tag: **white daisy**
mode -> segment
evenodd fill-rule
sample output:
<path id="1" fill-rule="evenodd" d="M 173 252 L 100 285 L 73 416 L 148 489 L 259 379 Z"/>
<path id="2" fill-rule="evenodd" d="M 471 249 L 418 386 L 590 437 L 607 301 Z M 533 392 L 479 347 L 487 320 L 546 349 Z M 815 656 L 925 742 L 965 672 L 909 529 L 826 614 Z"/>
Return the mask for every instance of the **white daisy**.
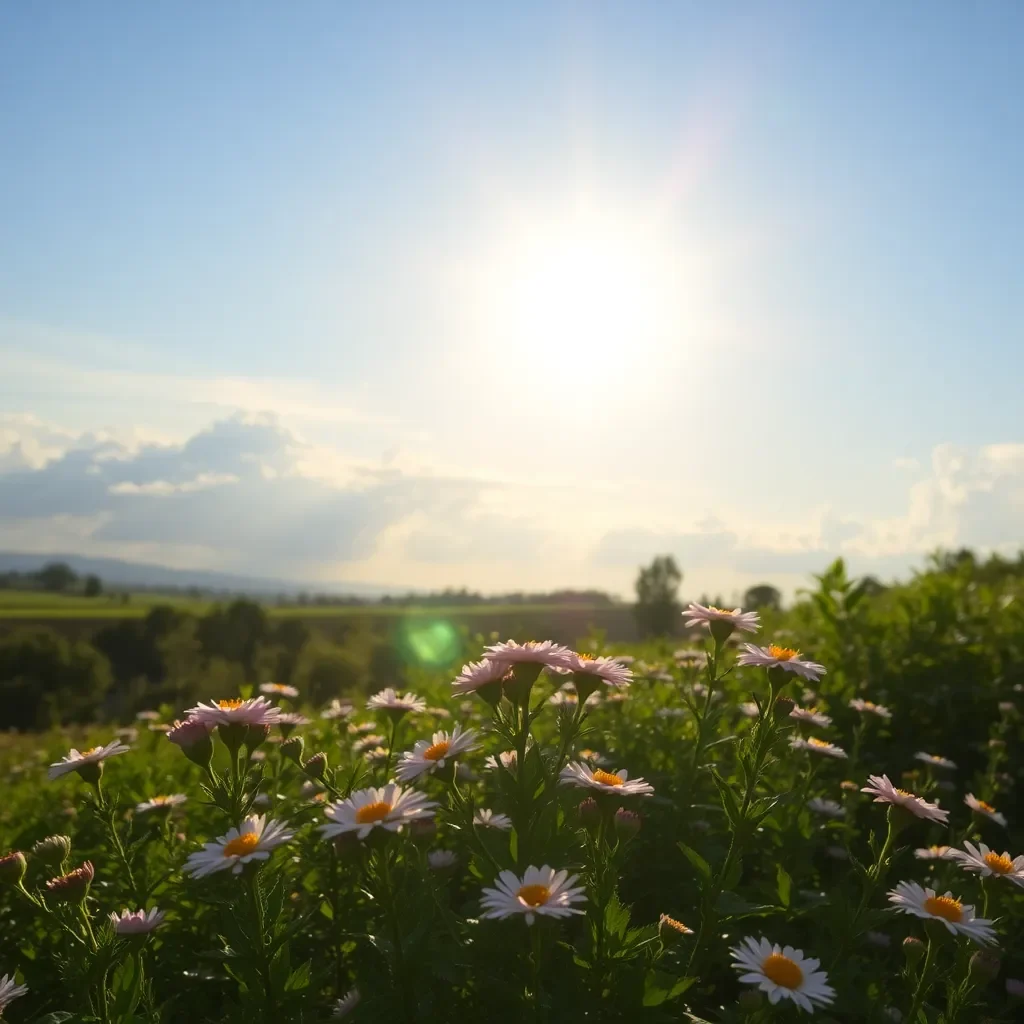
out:
<path id="1" fill-rule="evenodd" d="M 131 748 L 123 744 L 117 739 L 104 746 L 97 746 L 81 752 L 73 748 L 61 761 L 51 764 L 48 771 L 48 779 L 53 780 L 70 772 L 78 770 L 89 765 L 99 765 L 108 758 L 128 752 Z"/>
<path id="2" fill-rule="evenodd" d="M 431 740 L 420 740 L 415 743 L 413 750 L 402 754 L 397 765 L 395 774 L 399 780 L 405 782 L 444 767 L 447 762 L 474 748 L 476 744 L 476 731 L 470 730 L 462 731 L 460 725 L 456 724 L 452 732 L 442 731 L 434 732 Z"/>
<path id="3" fill-rule="evenodd" d="M 331 804 L 324 810 L 331 823 L 318 827 L 325 839 L 350 832 L 357 832 L 357 839 L 364 840 L 376 826 L 396 833 L 406 824 L 418 819 L 431 817 L 437 805 L 422 794 L 411 789 L 403 789 L 393 782 L 383 787 L 363 789 L 353 792 L 348 799 Z"/>
<path id="4" fill-rule="evenodd" d="M 156 710 L 143 710 L 136 713 L 135 718 L 139 721 L 152 722 L 159 721 L 161 716 Z"/>
<path id="5" fill-rule="evenodd" d="M 495 882 L 495 888 L 484 888 L 481 902 L 485 910 L 481 917 L 491 919 L 503 919 L 519 914 L 525 915 L 527 925 L 533 925 L 536 915 L 561 918 L 584 913 L 571 905 L 586 901 L 583 887 L 573 887 L 578 877 L 564 870 L 558 871 L 547 865 L 540 868 L 530 865 L 521 878 L 509 870 L 502 871 Z"/>
<path id="6" fill-rule="evenodd" d="M 807 802 L 807 807 L 814 812 L 830 818 L 841 818 L 845 816 L 845 811 L 841 804 L 833 800 L 815 797 Z"/>
<path id="7" fill-rule="evenodd" d="M 585 747 L 578 752 L 578 759 L 591 765 L 604 766 L 610 764 L 610 758 L 600 752 Z"/>
<path id="8" fill-rule="evenodd" d="M 137 728 L 133 727 L 125 727 L 116 730 L 116 737 L 126 744 L 130 745 L 138 740 L 139 733 Z M 159 731 L 150 723 L 149 731 Z M 164 727 L 158 730 L 163 731 Z"/>
<path id="9" fill-rule="evenodd" d="M 633 665 L 635 661 L 634 656 L 626 654 L 619 654 L 617 655 L 611 655 L 612 658 L 621 664 L 628 666 Z"/>
<path id="10" fill-rule="evenodd" d="M 821 664 L 801 659 L 799 650 L 773 644 L 765 647 L 744 643 L 742 652 L 737 659 L 737 664 L 741 666 L 763 667 L 768 669 L 777 668 L 790 672 L 815 683 L 827 671 Z"/>
<path id="11" fill-rule="evenodd" d="M 155 908 L 148 911 L 140 910 L 133 912 L 125 908 L 119 916 L 116 912 L 110 913 L 109 917 L 116 934 L 120 936 L 149 934 L 165 920 L 165 914 Z"/>
<path id="12" fill-rule="evenodd" d="M 827 727 L 831 725 L 832 721 L 831 717 L 818 711 L 815 707 L 806 708 L 794 707 L 791 711 L 789 717 L 802 722 L 821 727 Z"/>
<path id="13" fill-rule="evenodd" d="M 940 756 L 918 751 L 913 757 L 918 760 L 932 766 L 952 770 L 957 768 L 956 762 Z"/>
<path id="14" fill-rule="evenodd" d="M 458 864 L 458 857 L 453 851 L 441 849 L 428 853 L 427 860 L 430 870 L 439 871 L 449 870 Z"/>
<path id="15" fill-rule="evenodd" d="M 260 692 L 269 696 L 278 696 L 293 699 L 298 697 L 299 693 L 298 689 L 290 685 L 268 682 L 260 685 Z"/>
<path id="16" fill-rule="evenodd" d="M 964 934 L 980 943 L 990 943 L 995 941 L 995 934 L 990 920 L 975 917 L 973 905 L 965 905 L 948 891 L 943 896 L 937 896 L 934 889 L 924 888 L 914 881 L 902 881 L 889 894 L 889 900 L 899 911 L 924 919 L 932 919 L 942 922 L 951 934 Z"/>
<path id="17" fill-rule="evenodd" d="M 760 617 L 758 612 L 744 612 L 739 607 L 730 611 L 712 606 L 705 606 L 692 602 L 682 614 L 686 620 L 685 625 L 689 627 L 705 625 L 710 629 L 712 622 L 724 622 L 736 629 L 747 632 L 757 632 L 760 627 Z"/>
<path id="18" fill-rule="evenodd" d="M 377 746 L 370 749 L 367 749 L 362 752 L 364 758 L 368 763 L 373 764 L 381 763 L 387 759 L 388 753 L 387 749 L 382 746 Z"/>
<path id="19" fill-rule="evenodd" d="M 354 711 L 354 706 L 349 702 L 343 702 L 335 698 L 331 702 L 321 713 L 321 717 L 328 720 L 332 720 L 346 717 Z"/>
<path id="20" fill-rule="evenodd" d="M 664 937 L 666 934 L 674 937 L 694 934 L 693 930 L 680 921 L 666 914 L 662 913 L 659 917 L 659 922 L 658 926 L 659 934 Z"/>
<path id="21" fill-rule="evenodd" d="M 477 662 L 470 662 L 464 665 L 460 673 L 452 683 L 453 692 L 457 694 L 463 694 L 476 691 L 485 686 L 500 682 L 508 673 L 511 666 L 510 662 L 493 659 L 485 659 Z"/>
<path id="22" fill-rule="evenodd" d="M 706 654 L 703 650 L 692 648 L 687 649 L 678 649 L 673 652 L 673 658 L 677 664 L 682 666 L 691 665 L 704 664 L 707 658 Z"/>
<path id="23" fill-rule="evenodd" d="M 210 726 L 227 726 L 234 725 L 257 726 L 268 726 L 276 723 L 283 713 L 264 696 L 247 699 L 235 698 L 212 701 L 208 704 L 201 703 L 188 710 L 189 715 Z"/>
<path id="24" fill-rule="evenodd" d="M 769 1002 L 774 1005 L 785 999 L 791 999 L 799 1009 L 813 1013 L 816 1006 L 826 1006 L 832 1003 L 836 992 L 828 983 L 827 973 L 818 969 L 821 961 L 813 958 L 805 958 L 802 951 L 789 946 L 772 945 L 766 938 L 755 939 L 748 937 L 730 951 L 734 961 L 733 967 L 741 972 L 739 980 L 743 983 L 755 985 L 768 996 Z"/>
<path id="25" fill-rule="evenodd" d="M 516 772 L 518 752 L 514 750 L 502 751 L 497 755 L 490 755 L 485 759 L 484 766 L 489 769 L 496 770 L 502 768 L 512 773 Z M 528 739 L 528 745 L 532 745 Z"/>
<path id="26" fill-rule="evenodd" d="M 916 859 L 925 860 L 955 860 L 957 851 L 947 845 L 933 845 L 925 848 L 918 848 L 914 850 L 914 855 Z"/>
<path id="27" fill-rule="evenodd" d="M 988 818 L 1005 827 L 1007 823 L 1005 816 L 999 812 L 990 804 L 985 801 L 977 799 L 973 794 L 970 793 L 965 796 L 964 801 L 975 813 Z"/>
<path id="28" fill-rule="evenodd" d="M 805 739 L 793 736 L 790 741 L 791 748 L 795 750 L 804 750 L 813 753 L 838 759 L 846 759 L 848 755 L 841 747 L 813 737 Z"/>
<path id="29" fill-rule="evenodd" d="M 284 736 L 289 735 L 296 727 L 312 725 L 310 718 L 298 712 L 283 712 L 277 718 L 276 723 Z"/>
<path id="30" fill-rule="evenodd" d="M 758 706 L 755 702 L 750 701 L 748 702 L 744 702 L 738 705 L 739 712 L 746 717 L 751 718 L 755 718 L 759 717 L 760 713 Z"/>
<path id="31" fill-rule="evenodd" d="M 630 684 L 633 678 L 632 671 L 615 658 L 602 656 L 598 657 L 569 651 L 564 662 L 564 667 L 574 673 L 594 677 L 595 681 L 599 681 L 611 686 L 625 686 Z"/>
<path id="32" fill-rule="evenodd" d="M 573 653 L 569 649 L 552 641 L 528 641 L 522 645 L 509 639 L 509 641 L 488 646 L 485 650 L 485 660 L 492 660 L 512 665 L 522 663 L 533 663 L 552 668 L 566 669 L 569 656 Z"/>
<path id="33" fill-rule="evenodd" d="M 378 734 L 370 734 L 362 737 L 351 745 L 354 753 L 359 754 L 371 749 L 381 746 L 385 741 L 385 736 Z"/>
<path id="34" fill-rule="evenodd" d="M 964 851 L 956 850 L 951 851 L 951 858 L 957 860 L 965 870 L 977 872 L 986 877 L 992 876 L 1005 878 L 1019 886 L 1024 886 L 1024 854 L 1012 859 L 1007 851 L 1000 855 L 981 842 L 977 847 L 970 842 L 964 841 Z"/>
<path id="35" fill-rule="evenodd" d="M 350 723 L 347 727 L 347 731 L 350 735 L 354 735 L 362 733 L 372 733 L 380 726 L 375 722 L 363 722 L 359 723 Z"/>
<path id="36" fill-rule="evenodd" d="M 621 769 L 613 773 L 606 772 L 601 769 L 593 769 L 582 763 L 574 762 L 566 765 L 560 772 L 560 782 L 582 788 L 595 789 L 606 793 L 613 792 L 619 796 L 649 796 L 654 794 L 654 788 L 641 778 L 629 780 L 627 771 Z"/>
<path id="37" fill-rule="evenodd" d="M 501 813 L 497 813 L 490 809 L 482 808 L 474 813 L 473 820 L 473 824 L 480 827 L 493 828 L 500 830 L 508 830 L 512 828 L 512 820 L 506 815 Z"/>
<path id="38" fill-rule="evenodd" d="M 879 776 L 872 775 L 868 776 L 868 786 L 861 788 L 861 792 L 869 793 L 875 797 L 874 802 L 881 802 L 899 806 L 922 819 L 943 823 L 947 823 L 949 812 L 939 808 L 938 804 L 933 804 L 909 792 L 895 787 L 886 775 Z"/>
<path id="39" fill-rule="evenodd" d="M 9 976 L 5 974 L 0 979 L 0 1016 L 2 1016 L 4 1009 L 15 999 L 24 996 L 29 991 L 27 986 L 16 984 L 14 976 Z"/>
<path id="40" fill-rule="evenodd" d="M 853 709 L 865 714 L 872 714 L 887 720 L 892 718 L 891 711 L 886 707 L 867 700 L 856 698 L 848 701 L 848 706 Z"/>
<path id="41" fill-rule="evenodd" d="M 392 713 L 404 714 L 411 712 L 422 712 L 426 710 L 426 701 L 418 697 L 413 692 L 408 692 L 403 695 L 398 694 L 394 688 L 388 687 L 368 698 L 366 705 L 367 710 L 379 710 Z"/>
<path id="42" fill-rule="evenodd" d="M 688 713 L 687 709 L 678 707 L 662 707 L 655 710 L 655 715 L 660 718 L 667 719 L 680 718 L 685 717 Z"/>
<path id="43" fill-rule="evenodd" d="M 205 844 L 203 850 L 190 854 L 183 869 L 197 879 L 230 868 L 234 874 L 239 874 L 245 865 L 253 861 L 267 860 L 274 848 L 287 842 L 293 837 L 293 833 L 287 831 L 284 823 L 266 820 L 264 816 L 251 815 L 245 819 L 240 829 L 233 828 L 214 842 Z"/>
<path id="44" fill-rule="evenodd" d="M 138 803 L 135 808 L 136 814 L 141 814 L 156 810 L 162 811 L 171 809 L 182 804 L 187 801 L 187 796 L 183 794 L 173 794 L 171 795 L 161 795 L 155 796 L 146 801 Z"/>
<path id="45" fill-rule="evenodd" d="M 353 988 L 344 996 L 338 999 L 334 1005 L 332 1013 L 332 1017 L 336 1019 L 345 1018 L 356 1006 L 360 1002 L 361 996 L 358 988 Z"/>

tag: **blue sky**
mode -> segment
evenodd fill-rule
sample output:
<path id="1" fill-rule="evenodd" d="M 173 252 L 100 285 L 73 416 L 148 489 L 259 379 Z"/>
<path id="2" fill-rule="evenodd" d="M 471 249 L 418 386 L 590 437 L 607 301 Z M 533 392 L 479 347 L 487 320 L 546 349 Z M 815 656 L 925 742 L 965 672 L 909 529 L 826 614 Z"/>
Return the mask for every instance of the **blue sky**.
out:
<path id="1" fill-rule="evenodd" d="M 789 590 L 838 553 L 863 570 L 896 575 L 939 544 L 1016 550 L 1024 508 L 1024 280 L 1024 71 L 1018 58 L 1024 11 L 1018 4 L 389 4 L 3 5 L 0 14 L 0 481 L 0 548 L 107 554 L 265 575 L 494 590 L 592 584 L 627 593 L 637 561 L 674 550 L 688 576 L 684 589 L 731 593 L 766 576 Z"/>

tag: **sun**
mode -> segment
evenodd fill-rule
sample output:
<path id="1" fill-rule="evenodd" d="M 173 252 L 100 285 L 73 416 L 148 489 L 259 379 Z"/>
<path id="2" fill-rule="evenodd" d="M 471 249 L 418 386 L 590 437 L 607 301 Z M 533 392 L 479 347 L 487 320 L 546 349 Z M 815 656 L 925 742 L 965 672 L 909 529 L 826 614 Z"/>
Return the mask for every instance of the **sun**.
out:
<path id="1" fill-rule="evenodd" d="M 677 329 L 677 265 L 672 253 L 644 223 L 590 213 L 530 223 L 502 241 L 497 258 L 489 261 L 483 298 L 484 334 L 490 343 L 557 374 L 571 373 L 575 378 L 614 374 L 616 369 L 654 355 L 671 341 Z"/>

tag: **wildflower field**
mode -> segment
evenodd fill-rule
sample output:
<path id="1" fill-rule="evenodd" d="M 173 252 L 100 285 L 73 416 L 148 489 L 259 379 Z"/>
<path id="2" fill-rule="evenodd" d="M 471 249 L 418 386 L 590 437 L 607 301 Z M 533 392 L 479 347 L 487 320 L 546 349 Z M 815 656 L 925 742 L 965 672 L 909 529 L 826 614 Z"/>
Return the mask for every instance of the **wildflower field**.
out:
<path id="1" fill-rule="evenodd" d="M 1013 573 L 983 579 L 973 562 L 934 567 L 907 584 L 878 592 L 834 564 L 790 611 L 765 614 L 692 605 L 680 614 L 686 641 L 652 641 L 626 649 L 586 636 L 571 649 L 539 637 L 478 644 L 461 670 L 414 670 L 380 693 L 346 693 L 315 707 L 294 687 L 262 681 L 190 708 L 155 707 L 134 721 L 0 739 L 0 1017 L 18 1022 L 384 1022 L 767 1021 L 1012 1021 L 1024 1017 L 1024 813 L 1019 805 L 1024 674 L 1024 579 Z"/>

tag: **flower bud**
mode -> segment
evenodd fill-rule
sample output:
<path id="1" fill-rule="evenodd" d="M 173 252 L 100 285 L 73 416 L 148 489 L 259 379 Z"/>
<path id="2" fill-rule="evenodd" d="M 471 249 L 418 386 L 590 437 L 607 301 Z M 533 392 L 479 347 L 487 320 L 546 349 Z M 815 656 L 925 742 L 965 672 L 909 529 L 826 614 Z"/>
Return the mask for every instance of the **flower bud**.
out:
<path id="1" fill-rule="evenodd" d="M 661 914 L 659 919 L 658 932 L 661 942 L 667 947 L 672 946 L 687 935 L 692 935 L 693 931 L 681 922 L 665 914 Z"/>
<path id="2" fill-rule="evenodd" d="M 845 792 L 858 792 L 860 787 L 857 783 L 850 780 L 845 780 L 840 783 L 841 790 Z"/>
<path id="3" fill-rule="evenodd" d="M 78 868 L 62 876 L 47 881 L 46 888 L 55 902 L 60 903 L 77 905 L 82 903 L 85 899 L 94 876 L 94 869 L 91 862 L 86 861 Z"/>
<path id="4" fill-rule="evenodd" d="M 42 865 L 49 868 L 56 868 L 61 866 L 70 856 L 72 844 L 70 837 L 58 834 L 49 836 L 37 842 L 32 849 L 33 857 L 39 860 Z"/>
<path id="5" fill-rule="evenodd" d="M 972 955 L 969 962 L 969 976 L 975 984 L 982 985 L 990 983 L 998 974 L 1001 968 L 1001 960 L 995 953 L 985 950 L 979 950 Z"/>
<path id="6" fill-rule="evenodd" d="M 304 743 L 302 736 L 292 736 L 283 741 L 279 746 L 280 754 L 301 768 Z"/>
<path id="7" fill-rule="evenodd" d="M 19 886 L 25 874 L 27 863 L 24 855 L 18 851 L 14 851 L 0 858 L 0 885 L 8 885 Z"/>
<path id="8" fill-rule="evenodd" d="M 925 954 L 926 950 L 925 943 L 913 936 L 909 936 L 903 940 L 902 946 L 906 962 L 909 969 L 913 970 Z"/>
<path id="9" fill-rule="evenodd" d="M 194 717 L 189 717 L 183 722 L 177 720 L 167 734 L 168 739 L 179 746 L 187 758 L 204 769 L 209 767 L 213 754 L 213 745 L 211 737 L 211 728 L 203 721 Z"/>
<path id="10" fill-rule="evenodd" d="M 270 732 L 270 726 L 265 724 L 248 725 L 244 741 L 244 744 L 250 752 L 254 752 L 263 743 L 268 739 Z"/>
<path id="11" fill-rule="evenodd" d="M 619 808 L 615 813 L 613 821 L 616 834 L 621 841 L 627 842 L 637 835 L 641 828 L 642 820 L 638 813 L 624 808 Z"/>
<path id="12" fill-rule="evenodd" d="M 601 812 L 597 802 L 593 797 L 587 797 L 578 805 L 578 812 L 580 821 L 588 831 L 595 829 L 599 826 L 601 819 Z"/>
<path id="13" fill-rule="evenodd" d="M 320 780 L 325 776 L 328 763 L 326 753 L 321 751 L 316 753 L 305 761 L 302 766 L 303 770 L 307 776 L 313 779 Z"/>
<path id="14" fill-rule="evenodd" d="M 1013 978 L 1007 978 L 1005 985 L 1006 992 L 1008 996 L 1014 999 L 1024 999 L 1024 980 Z"/>
<path id="15" fill-rule="evenodd" d="M 773 714 L 776 719 L 783 719 L 788 718 L 795 706 L 795 702 L 790 698 L 784 695 L 781 695 L 776 698 L 773 708 Z"/>

